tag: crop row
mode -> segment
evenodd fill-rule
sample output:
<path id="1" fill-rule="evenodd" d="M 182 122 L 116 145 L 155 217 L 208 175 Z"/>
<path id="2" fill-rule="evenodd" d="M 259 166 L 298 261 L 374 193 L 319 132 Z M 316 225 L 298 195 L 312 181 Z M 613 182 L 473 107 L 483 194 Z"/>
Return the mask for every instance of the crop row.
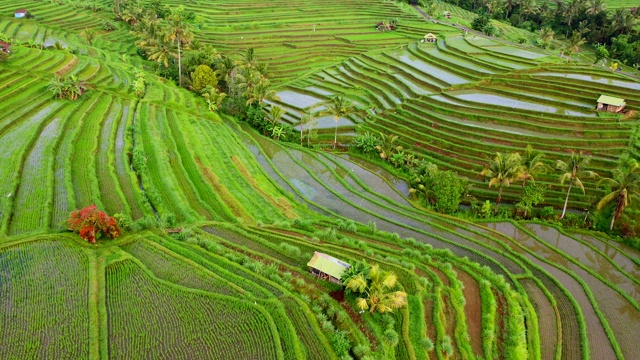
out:
<path id="1" fill-rule="evenodd" d="M 77 358 L 89 358 L 89 344 L 88 263 L 83 251 L 68 243 L 67 238 L 51 239 L 28 243 L 0 250 L 0 330 L 0 358 L 7 359 L 48 358 L 64 359 Z"/>
<path id="2" fill-rule="evenodd" d="M 204 292 L 194 291 L 176 287 L 152 278 L 133 261 L 127 260 L 107 266 L 107 306 L 109 318 L 109 351 L 112 358 L 119 359 L 134 356 L 160 358 L 188 359 L 195 358 L 281 358 L 282 353 L 273 321 L 260 306 L 226 297 L 210 295 Z"/>

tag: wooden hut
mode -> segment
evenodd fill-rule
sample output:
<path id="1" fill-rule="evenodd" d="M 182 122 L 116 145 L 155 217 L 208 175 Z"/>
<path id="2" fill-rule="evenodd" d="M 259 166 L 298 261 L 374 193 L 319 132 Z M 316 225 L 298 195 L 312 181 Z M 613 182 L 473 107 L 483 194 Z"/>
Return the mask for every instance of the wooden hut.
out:
<path id="1" fill-rule="evenodd" d="M 321 279 L 333 282 L 334 283 L 342 285 L 340 279 L 342 276 L 343 272 L 350 268 L 350 264 L 344 262 L 338 259 L 326 254 L 315 251 L 313 256 L 307 265 L 309 266 L 311 274 Z"/>
<path id="2" fill-rule="evenodd" d="M 445 11 L 443 14 L 446 19 L 451 19 L 451 13 L 449 11 Z"/>
<path id="3" fill-rule="evenodd" d="M 596 109 L 600 111 L 613 112 L 615 113 L 620 112 L 625 108 L 626 104 L 624 99 L 614 97 L 605 95 L 601 95 L 597 101 L 597 107 Z"/>
<path id="4" fill-rule="evenodd" d="M 423 42 L 426 42 L 433 43 L 437 41 L 437 39 L 436 35 L 432 34 L 433 33 L 429 33 L 424 36 Z"/>
<path id="5" fill-rule="evenodd" d="M 17 10 L 16 10 L 14 14 L 15 18 L 25 18 L 27 16 L 28 12 L 26 9 L 22 8 Z"/>

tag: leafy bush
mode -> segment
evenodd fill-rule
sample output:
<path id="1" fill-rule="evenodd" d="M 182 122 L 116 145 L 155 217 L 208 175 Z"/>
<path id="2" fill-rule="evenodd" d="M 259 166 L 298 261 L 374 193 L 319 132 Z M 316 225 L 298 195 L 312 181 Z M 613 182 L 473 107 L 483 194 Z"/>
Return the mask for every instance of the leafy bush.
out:
<path id="1" fill-rule="evenodd" d="M 438 212 L 445 213 L 452 213 L 457 211 L 462 197 L 466 191 L 467 184 L 467 180 L 459 177 L 454 171 L 437 171 L 432 177 L 431 185 L 432 187 L 432 191 L 436 201 L 435 208 Z"/>
<path id="2" fill-rule="evenodd" d="M 112 239 L 118 237 L 121 233 L 116 218 L 108 216 L 105 212 L 99 211 L 95 205 L 91 205 L 81 210 L 76 210 L 71 213 L 68 222 L 70 231 L 78 232 L 82 239 L 90 243 L 95 244 L 96 240 L 100 238 L 104 234 Z"/>
<path id="3" fill-rule="evenodd" d="M 376 148 L 379 144 L 380 139 L 375 135 L 367 131 L 363 134 L 357 136 L 354 141 L 355 146 L 358 151 L 364 154 L 373 154 L 378 152 Z"/>

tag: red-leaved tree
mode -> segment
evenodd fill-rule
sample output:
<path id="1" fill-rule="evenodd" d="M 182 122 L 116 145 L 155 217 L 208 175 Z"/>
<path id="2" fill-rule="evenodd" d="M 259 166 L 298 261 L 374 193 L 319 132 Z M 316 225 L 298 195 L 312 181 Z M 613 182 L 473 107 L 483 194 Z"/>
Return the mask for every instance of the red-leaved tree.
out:
<path id="1" fill-rule="evenodd" d="M 71 213 L 68 221 L 70 231 L 78 232 L 80 237 L 90 243 L 94 244 L 103 234 L 112 239 L 118 237 L 121 233 L 116 219 L 97 209 L 96 205 L 91 205 L 81 210 L 76 210 Z"/>

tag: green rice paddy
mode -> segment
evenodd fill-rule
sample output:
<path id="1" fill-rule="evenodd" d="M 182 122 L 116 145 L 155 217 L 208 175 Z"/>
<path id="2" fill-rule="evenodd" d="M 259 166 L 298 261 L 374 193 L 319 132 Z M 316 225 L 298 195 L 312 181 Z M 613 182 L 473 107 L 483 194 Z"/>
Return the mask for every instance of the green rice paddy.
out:
<path id="1" fill-rule="evenodd" d="M 271 140 L 230 117 L 209 111 L 203 99 L 147 70 L 124 23 L 107 33 L 100 24 L 114 15 L 107 11 L 93 11 L 67 2 L 29 1 L 24 4 L 36 19 L 13 19 L 16 2 L 0 0 L 0 35 L 16 40 L 10 59 L 0 66 L 0 359 L 634 359 L 639 352 L 640 314 L 640 253 L 597 233 L 578 233 L 535 222 L 496 221 L 474 222 L 429 212 L 410 199 L 408 182 L 353 154 L 316 150 Z M 496 194 L 477 178 L 487 156 L 497 152 L 521 151 L 529 143 L 553 160 L 575 150 L 589 151 L 595 169 L 605 175 L 625 154 L 639 156 L 638 121 L 620 117 L 603 117 L 593 110 L 600 94 L 624 97 L 632 111 L 640 104 L 638 79 L 591 64 L 568 63 L 557 54 L 495 38 L 487 38 L 423 18 L 413 7 L 390 1 L 281 1 L 269 2 L 197 0 L 183 4 L 202 18 L 195 37 L 224 53 L 240 53 L 251 46 L 266 67 L 281 99 L 268 102 L 287 110 L 282 122 L 298 127 L 301 116 L 337 93 L 375 112 L 371 118 L 351 117 L 339 121 L 339 142 L 347 142 L 357 130 L 399 135 L 403 147 L 471 180 L 474 196 L 490 198 Z M 409 305 L 387 316 L 358 313 L 352 302 L 343 302 L 336 285 L 310 276 L 306 263 L 317 250 L 352 264 L 363 260 L 395 273 Z M 93 204 L 111 214 L 123 213 L 139 226 L 117 239 L 90 245 L 65 230 L 69 212 Z M 78 101 L 54 100 L 46 87 L 54 74 L 78 77 L 92 86 Z M 550 173 L 535 180 L 550 186 L 545 205 L 561 207 L 564 191 Z M 140 99 L 131 91 L 136 69 L 146 72 L 147 93 Z M 399 30 L 382 34 L 374 29 L 377 21 L 398 18 Z M 574 210 L 583 210 L 592 199 L 577 192 L 571 198 Z M 98 35 L 90 46 L 79 33 L 94 28 Z M 519 196 L 519 185 L 504 190 L 506 202 Z M 428 31 L 439 36 L 436 45 L 419 42 Z M 464 10 L 442 3 L 442 8 L 468 20 Z M 318 124 L 331 131 L 335 121 L 329 116 Z M 586 181 L 588 195 L 599 194 L 594 181 Z M 74 50 L 46 48 L 56 42 Z"/>

